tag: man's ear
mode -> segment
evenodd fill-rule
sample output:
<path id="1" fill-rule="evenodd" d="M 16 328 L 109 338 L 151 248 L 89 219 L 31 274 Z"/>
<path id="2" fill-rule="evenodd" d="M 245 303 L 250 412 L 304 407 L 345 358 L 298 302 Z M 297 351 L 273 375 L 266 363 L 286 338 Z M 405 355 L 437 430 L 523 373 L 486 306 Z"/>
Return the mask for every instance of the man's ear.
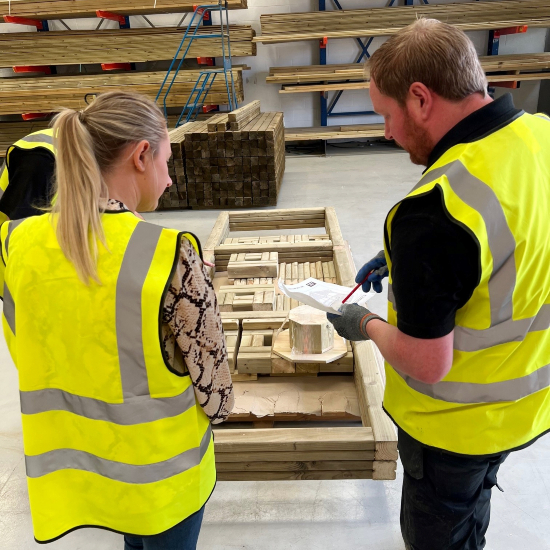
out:
<path id="1" fill-rule="evenodd" d="M 433 95 L 429 88 L 420 82 L 414 82 L 410 86 L 406 102 L 407 104 L 408 110 L 415 120 L 423 122 L 427 121 L 430 117 L 433 106 Z"/>
<path id="2" fill-rule="evenodd" d="M 146 156 L 151 152 L 151 147 L 148 141 L 142 139 L 137 145 L 132 156 L 135 168 L 140 172 L 144 172 L 146 168 Z"/>

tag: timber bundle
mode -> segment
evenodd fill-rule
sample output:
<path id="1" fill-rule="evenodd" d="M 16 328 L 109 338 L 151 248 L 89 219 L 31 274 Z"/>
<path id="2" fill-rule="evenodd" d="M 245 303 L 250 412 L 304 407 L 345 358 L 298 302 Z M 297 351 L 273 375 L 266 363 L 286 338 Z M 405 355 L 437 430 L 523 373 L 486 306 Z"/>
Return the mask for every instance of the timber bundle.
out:
<path id="1" fill-rule="evenodd" d="M 421 17 L 437 19 L 465 30 L 484 30 L 527 25 L 531 27 L 550 27 L 550 0 L 507 0 L 498 2 L 475 2 L 433 5 L 410 6 L 353 10 L 341 10 L 300 13 L 266 14 L 260 17 L 262 34 L 255 38 L 256 42 L 271 43 L 329 38 L 343 38 L 392 35 Z"/>
<path id="2" fill-rule="evenodd" d="M 260 113 L 260 101 L 256 101 L 230 113 L 219 114 L 207 120 L 186 124 L 170 132 L 173 156 L 170 172 L 174 183 L 164 194 L 160 204 L 161 208 L 181 208 L 189 206 L 197 208 L 259 206 L 275 205 L 285 169 L 285 156 L 283 114 L 278 112 Z"/>
<path id="3" fill-rule="evenodd" d="M 156 28 L 116 29 L 106 30 L 6 33 L 0 34 L 0 67 L 11 67 L 15 65 L 56 65 L 102 63 L 125 63 L 154 61 L 172 59 L 181 41 L 186 27 L 160 27 Z M 249 25 L 230 25 L 232 57 L 256 55 L 256 46 L 252 41 L 255 33 Z M 210 37 L 192 41 L 187 57 L 222 57 L 222 39 Z M 221 29 L 214 26 L 200 27 L 198 32 L 209 34 Z M 187 41 L 183 46 L 182 51 L 186 49 Z"/>

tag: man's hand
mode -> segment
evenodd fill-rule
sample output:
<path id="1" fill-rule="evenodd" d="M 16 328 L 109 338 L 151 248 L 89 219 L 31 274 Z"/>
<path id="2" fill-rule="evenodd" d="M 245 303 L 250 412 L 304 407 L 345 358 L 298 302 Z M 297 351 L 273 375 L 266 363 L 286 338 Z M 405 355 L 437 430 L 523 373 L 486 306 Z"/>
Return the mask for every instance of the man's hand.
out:
<path id="1" fill-rule="evenodd" d="M 383 320 L 382 318 L 363 307 L 356 304 L 343 304 L 340 309 L 342 315 L 327 313 L 328 320 L 333 324 L 335 329 L 340 336 L 350 341 L 361 341 L 370 339 L 366 330 L 366 326 L 368 322 L 374 319 Z"/>
<path id="2" fill-rule="evenodd" d="M 369 292 L 371 288 L 371 284 L 374 291 L 381 294 L 383 288 L 381 283 L 382 279 L 388 276 L 388 269 L 384 251 L 382 250 L 373 258 L 360 269 L 355 279 L 355 283 L 361 283 L 370 271 L 374 270 L 367 280 L 362 286 L 362 290 L 365 292 Z"/>

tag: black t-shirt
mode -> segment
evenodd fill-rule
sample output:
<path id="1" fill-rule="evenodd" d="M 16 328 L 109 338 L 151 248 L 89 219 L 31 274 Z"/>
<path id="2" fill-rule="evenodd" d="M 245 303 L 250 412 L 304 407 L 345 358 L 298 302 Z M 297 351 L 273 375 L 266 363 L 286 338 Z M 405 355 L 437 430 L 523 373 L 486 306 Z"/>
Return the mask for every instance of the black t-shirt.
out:
<path id="1" fill-rule="evenodd" d="M 41 209 L 49 205 L 52 195 L 52 183 L 55 167 L 55 158 L 52 152 L 47 149 L 40 147 L 26 150 L 14 147 L 9 156 L 9 184 L 5 192 L 0 199 L 0 211 L 7 215 L 11 219 L 19 219 L 44 213 Z"/>
<path id="2" fill-rule="evenodd" d="M 441 337 L 450 333 L 454 328 L 456 311 L 465 305 L 479 283 L 481 273 L 479 241 L 470 230 L 452 218 L 445 208 L 441 188 L 437 187 L 425 194 L 405 199 L 400 205 L 392 222 L 392 245 L 390 251 L 392 263 L 392 286 L 398 315 L 397 326 L 404 333 L 414 337 L 427 339 Z M 514 107 L 511 95 L 507 94 L 468 116 L 449 131 L 438 143 L 430 155 L 428 169 L 450 148 L 460 143 L 470 143 L 485 137 L 510 123 L 524 112 Z"/>

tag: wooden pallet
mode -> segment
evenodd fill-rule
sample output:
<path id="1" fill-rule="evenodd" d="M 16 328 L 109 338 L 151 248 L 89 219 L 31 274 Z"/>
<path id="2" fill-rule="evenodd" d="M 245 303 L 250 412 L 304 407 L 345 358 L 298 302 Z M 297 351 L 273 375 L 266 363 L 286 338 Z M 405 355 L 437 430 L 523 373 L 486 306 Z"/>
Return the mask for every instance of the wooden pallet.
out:
<path id="1" fill-rule="evenodd" d="M 186 27 L 160 27 L 154 28 L 120 29 L 76 31 L 25 32 L 21 33 L 0 33 L 0 67 L 11 67 L 15 65 L 57 65 L 99 63 L 144 62 L 172 59 L 180 43 Z M 251 41 L 256 32 L 248 25 L 230 25 L 232 57 L 256 55 L 256 45 Z M 188 57 L 219 57 L 223 55 L 221 38 L 205 38 L 193 41 L 188 52 Z M 212 25 L 211 27 L 199 27 L 198 33 L 211 33 L 221 29 Z M 182 51 L 186 48 L 186 42 Z"/>
<path id="2" fill-rule="evenodd" d="M 188 124 L 170 132 L 173 160 L 169 167 L 171 176 L 175 184 L 161 197 L 160 208 L 228 208 L 275 205 L 285 169 L 283 113 L 263 113 L 251 119 L 230 120 L 234 112 L 216 116 L 209 120 Z M 253 102 L 250 107 L 254 113 L 257 102 Z M 228 128 L 234 125 L 238 127 L 234 131 Z"/>
<path id="3" fill-rule="evenodd" d="M 41 113 L 49 113 L 63 107 L 79 110 L 87 106 L 85 98 L 89 101 L 90 96 L 115 90 L 123 89 L 145 95 L 154 101 L 166 72 L 143 72 L 109 73 L 92 74 L 82 74 L 67 76 L 63 75 L 23 78 L 9 78 L 0 80 L 0 115 L 14 114 L 30 112 Z M 186 103 L 199 75 L 200 70 L 183 70 L 178 73 L 166 102 L 166 107 L 183 107 Z M 229 103 L 224 79 L 216 79 L 205 99 L 207 103 L 223 105 Z M 244 97 L 242 71 L 247 67 L 237 66 L 232 70 L 238 101 L 242 101 Z"/>
<path id="4" fill-rule="evenodd" d="M 0 13 L 21 17 L 44 20 L 92 17 L 96 18 L 96 9 L 126 16 L 133 15 L 145 15 L 177 13 L 194 11 L 195 1 L 183 0 L 158 0 L 154 2 L 146 2 L 142 0 L 77 0 L 51 0 L 47 1 L 25 0 L 0 0 Z M 247 8 L 247 0 L 227 0 L 227 9 L 242 9 Z"/>
<path id="5" fill-rule="evenodd" d="M 550 27 L 550 0 L 508 0 L 497 2 L 476 2 L 434 5 L 428 5 L 352 10 L 340 10 L 299 13 L 265 14 L 260 17 L 262 34 L 254 39 L 255 42 L 272 43 L 309 40 L 326 38 L 344 38 L 392 35 L 421 17 L 437 19 L 453 25 L 462 30 L 486 30 L 527 25 L 531 27 Z"/>
<path id="6" fill-rule="evenodd" d="M 215 444 L 218 479 L 223 480 L 351 479 L 395 479 L 397 452 L 396 431 L 382 409 L 383 387 L 383 360 L 372 342 L 353 343 L 338 364 L 294 364 L 272 356 L 273 333 L 284 324 L 291 304 L 286 309 L 271 311 L 233 311 L 220 313 L 227 330 L 239 329 L 237 349 L 236 371 L 233 375 L 236 399 L 235 408 L 227 423 L 215 427 Z M 319 273 L 346 286 L 354 285 L 355 269 L 349 247 L 343 239 L 334 208 L 321 208 L 221 212 L 204 249 L 204 258 L 217 266 L 211 270 L 216 291 L 226 290 L 228 280 L 224 271 L 232 253 L 249 252 L 277 252 L 281 263 L 290 264 L 300 261 L 303 266 L 303 274 L 298 267 L 297 278 L 305 277 L 306 270 L 303 255 L 317 254 L 328 265 L 323 272 L 323 261 Z M 270 235 L 259 237 L 252 233 L 260 228 L 278 233 L 281 228 L 303 230 L 303 223 L 308 227 L 322 227 L 326 230 L 320 235 Z M 293 427 L 293 422 L 315 422 L 314 427 Z M 251 231 L 251 237 L 232 236 L 231 231 Z M 341 427 L 322 427 L 324 421 L 343 423 Z M 249 427 L 236 429 L 232 426 L 236 422 L 246 422 Z"/>

